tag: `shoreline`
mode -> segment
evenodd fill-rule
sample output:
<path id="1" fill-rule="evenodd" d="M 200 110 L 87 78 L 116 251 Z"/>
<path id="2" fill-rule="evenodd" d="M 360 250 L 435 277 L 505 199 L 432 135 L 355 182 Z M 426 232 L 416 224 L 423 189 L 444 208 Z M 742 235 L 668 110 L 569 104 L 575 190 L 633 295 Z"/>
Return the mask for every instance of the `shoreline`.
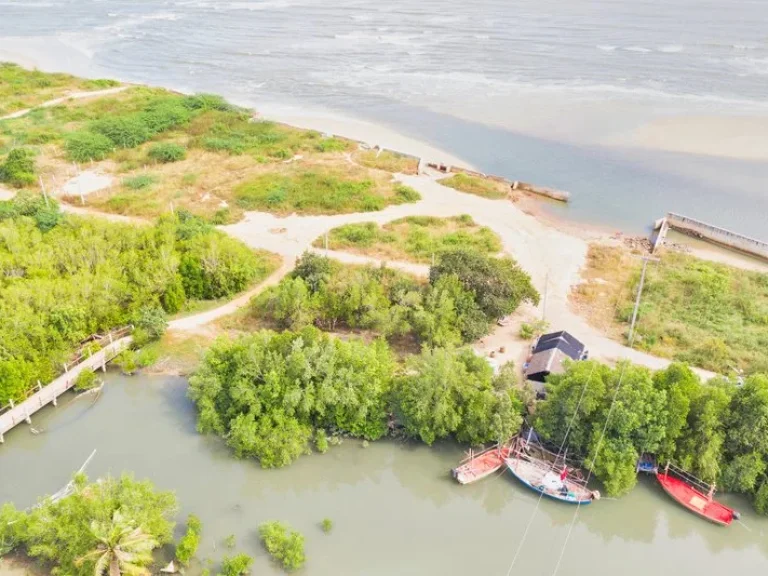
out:
<path id="1" fill-rule="evenodd" d="M 393 151 L 420 157 L 424 162 L 438 162 L 477 171 L 473 164 L 442 149 L 413 137 L 404 135 L 395 129 L 365 120 L 342 115 L 334 112 L 317 110 L 308 111 L 288 106 L 269 104 L 259 105 L 234 99 L 233 102 L 251 110 L 255 117 L 288 125 L 301 129 L 315 130 L 362 142 L 372 147 L 377 146 Z M 516 209 L 536 220 L 544 230 L 565 234 L 585 242 L 597 242 L 614 241 L 623 237 L 628 238 L 642 237 L 636 233 L 626 231 L 615 225 L 590 222 L 557 214 L 546 208 L 555 202 L 531 193 L 523 192 L 518 200 L 512 203 Z M 689 245 L 691 253 L 697 257 L 745 269 L 764 270 L 762 263 L 745 262 L 742 254 L 725 248 L 709 244 L 703 247 L 700 241 L 697 246 L 687 242 L 684 235 L 680 244 Z M 44 65 L 39 55 L 27 57 L 0 47 L 0 62 L 9 61 L 24 67 L 54 72 L 62 70 L 57 66 Z M 139 86 L 150 85 L 114 78 L 127 86 Z M 13 192 L 0 188 L 0 199 L 8 199 Z M 72 74 L 95 77 L 99 74 L 66 71 Z M 38 39 L 12 39 L 34 44 Z M 191 92 L 173 88 L 166 89 L 184 94 Z"/>

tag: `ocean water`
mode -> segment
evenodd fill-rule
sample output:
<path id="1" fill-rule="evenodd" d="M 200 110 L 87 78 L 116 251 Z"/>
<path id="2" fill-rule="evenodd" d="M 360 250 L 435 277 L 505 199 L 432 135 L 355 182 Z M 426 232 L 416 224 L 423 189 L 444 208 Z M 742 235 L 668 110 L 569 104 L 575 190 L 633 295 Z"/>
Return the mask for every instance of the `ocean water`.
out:
<path id="1" fill-rule="evenodd" d="M 768 206 L 768 164 L 597 146 L 592 135 L 608 136 L 644 120 L 671 115 L 768 114 L 768 4 L 762 0 L 440 0 L 374 2 L 370 0 L 249 0 L 0 0 L 0 49 L 7 36 L 59 40 L 69 51 L 58 56 L 62 68 L 105 75 L 188 90 L 220 92 L 239 102 L 255 105 L 277 103 L 303 109 L 327 110 L 384 124 L 465 158 L 483 170 L 570 190 L 575 201 L 566 209 L 552 208 L 565 216 L 639 232 L 670 209 L 763 238 Z"/>

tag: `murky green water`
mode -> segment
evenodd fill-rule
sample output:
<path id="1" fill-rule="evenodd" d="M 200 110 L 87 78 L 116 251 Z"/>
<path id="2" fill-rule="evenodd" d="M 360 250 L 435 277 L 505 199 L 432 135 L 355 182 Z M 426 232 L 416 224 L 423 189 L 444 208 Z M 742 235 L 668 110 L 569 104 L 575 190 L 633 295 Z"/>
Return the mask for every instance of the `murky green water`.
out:
<path id="1" fill-rule="evenodd" d="M 516 548 L 536 504 L 536 496 L 520 487 L 507 473 L 472 486 L 458 486 L 447 472 L 463 454 L 460 447 L 444 445 L 433 449 L 381 441 L 366 448 L 349 441 L 325 454 L 304 457 L 288 469 L 265 472 L 255 462 L 235 460 L 220 440 L 196 434 L 194 408 L 185 396 L 186 381 L 176 378 L 123 377 L 110 374 L 105 392 L 96 404 L 85 398 L 41 412 L 33 423 L 42 433 L 34 436 L 26 426 L 9 433 L 0 449 L 0 501 L 12 500 L 19 506 L 28 506 L 40 495 L 60 489 L 93 449 L 99 450 L 88 470 L 91 477 L 128 470 L 153 481 L 161 488 L 175 490 L 182 506 L 181 517 L 191 511 L 201 516 L 205 529 L 199 557 L 217 559 L 227 552 L 222 541 L 230 534 L 236 535 L 238 549 L 256 557 L 253 575 L 281 574 L 260 548 L 256 534 L 258 524 L 271 518 L 287 521 L 306 534 L 308 563 L 300 573 L 315 576 L 364 575 L 506 575 Z M 748 528 L 737 524 L 725 529 L 707 524 L 675 505 L 651 481 L 643 481 L 630 496 L 615 501 L 605 500 L 580 510 L 559 575 L 609 575 L 761 573 L 768 569 L 768 522 L 745 510 L 743 520 Z M 576 508 L 542 500 L 512 574 L 552 575 Z M 336 523 L 332 534 L 324 535 L 318 524 L 326 516 Z M 731 499 L 731 503 L 745 509 L 745 503 Z"/>

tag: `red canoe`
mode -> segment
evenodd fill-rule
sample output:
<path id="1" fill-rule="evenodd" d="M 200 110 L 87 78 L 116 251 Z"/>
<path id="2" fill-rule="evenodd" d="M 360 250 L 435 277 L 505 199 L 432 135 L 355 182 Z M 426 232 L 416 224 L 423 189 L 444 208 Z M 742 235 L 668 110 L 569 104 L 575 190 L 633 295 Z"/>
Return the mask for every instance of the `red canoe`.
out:
<path id="1" fill-rule="evenodd" d="M 663 489 L 675 500 L 689 510 L 716 524 L 724 526 L 729 526 L 737 514 L 733 510 L 703 494 L 681 479 L 659 471 L 656 476 Z"/>
<path id="2" fill-rule="evenodd" d="M 484 478 L 497 471 L 505 464 L 505 459 L 510 455 L 511 451 L 510 446 L 499 446 L 497 445 L 475 455 L 470 454 L 470 457 L 464 460 L 458 467 L 453 469 L 452 473 L 459 483 L 464 484 L 468 484 Z"/>

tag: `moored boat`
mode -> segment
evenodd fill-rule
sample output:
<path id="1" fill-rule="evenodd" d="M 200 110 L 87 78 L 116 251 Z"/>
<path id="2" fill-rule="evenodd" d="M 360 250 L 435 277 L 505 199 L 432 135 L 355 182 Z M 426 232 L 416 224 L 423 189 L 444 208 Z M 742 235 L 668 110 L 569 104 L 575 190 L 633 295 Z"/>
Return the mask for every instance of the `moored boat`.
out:
<path id="1" fill-rule="evenodd" d="M 577 477 L 578 470 L 568 467 L 564 462 L 561 467 L 556 462 L 551 462 L 538 458 L 526 453 L 523 442 L 519 441 L 510 455 L 506 460 L 506 464 L 511 473 L 521 482 L 530 489 L 544 496 L 566 503 L 581 505 L 589 504 L 600 497 L 599 491 L 590 491 L 583 480 Z"/>
<path id="2" fill-rule="evenodd" d="M 679 503 L 690 511 L 718 525 L 727 526 L 731 524 L 733 520 L 739 518 L 739 513 L 714 499 L 714 486 L 708 487 L 681 470 L 667 464 L 663 470 L 656 473 L 657 480 L 666 493 Z M 697 489 L 697 485 L 705 490 L 704 491 Z"/>
<path id="3" fill-rule="evenodd" d="M 464 460 L 456 468 L 452 469 L 452 475 L 461 484 L 469 484 L 482 479 L 501 469 L 505 463 L 505 459 L 511 454 L 511 446 L 498 444 L 486 450 L 474 455 L 470 450 L 469 456 Z"/>

